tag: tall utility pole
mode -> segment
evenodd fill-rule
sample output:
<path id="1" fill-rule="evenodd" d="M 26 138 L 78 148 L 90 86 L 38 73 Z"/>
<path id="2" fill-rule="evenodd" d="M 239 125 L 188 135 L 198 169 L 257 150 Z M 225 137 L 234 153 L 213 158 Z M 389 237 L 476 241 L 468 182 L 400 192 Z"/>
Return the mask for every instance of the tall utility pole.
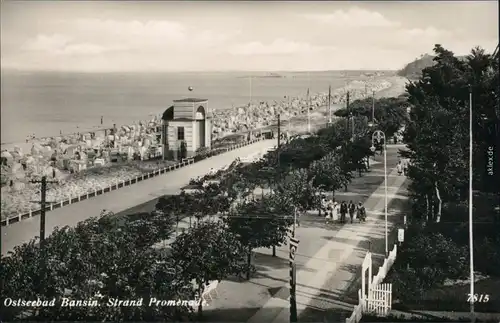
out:
<path id="1" fill-rule="evenodd" d="M 43 176 L 40 181 L 33 180 L 32 183 L 41 183 L 41 199 L 40 203 L 41 207 L 40 216 L 40 250 L 41 254 L 40 259 L 41 262 L 40 267 L 43 270 L 42 275 L 43 279 L 45 279 L 45 271 L 46 267 L 45 258 L 45 236 L 46 232 L 45 227 L 46 203 L 46 197 L 47 183 L 56 183 L 56 181 L 52 181 L 48 182 L 46 176 Z"/>
<path id="2" fill-rule="evenodd" d="M 277 158 L 276 163 L 278 166 L 279 168 L 280 160 L 280 153 L 281 135 L 281 125 L 280 114 L 278 114 L 277 117 L 277 128 L 278 126 L 277 133 Z M 272 256 L 275 257 L 276 257 L 276 247 L 277 246 L 273 245 L 272 250 Z"/>
<path id="3" fill-rule="evenodd" d="M 293 119 L 289 118 L 288 117 L 287 124 L 287 128 L 288 136 L 291 136 L 291 120 Z M 291 111 L 291 104 L 290 95 L 287 96 L 288 102 L 288 111 Z M 287 140 L 289 140 L 289 137 L 287 137 Z"/>
<path id="4" fill-rule="evenodd" d="M 290 322 L 297 322 L 298 320 L 296 298 L 296 273 L 295 254 L 299 244 L 299 240 L 295 238 L 295 231 L 296 223 L 297 209 L 295 206 L 294 215 L 294 222 L 292 234 L 292 237 L 290 237 L 290 255 L 289 259 L 290 267 Z"/>
<path id="5" fill-rule="evenodd" d="M 329 120 L 329 124 L 333 123 L 332 122 L 332 118 L 331 103 L 331 84 L 329 87 L 328 100 L 328 104 Z"/>
<path id="6" fill-rule="evenodd" d="M 45 218 L 47 205 L 46 199 L 47 183 L 57 183 L 57 181 L 47 181 L 47 177 L 43 176 L 40 181 L 36 180 L 30 181 L 33 183 L 41 183 L 41 201 L 39 202 L 41 206 L 40 215 L 40 246 L 42 250 L 45 238 Z"/>
<path id="7" fill-rule="evenodd" d="M 310 75 L 308 70 L 307 75 L 308 82 L 307 103 L 307 109 L 308 127 L 308 132 L 310 135 L 311 131 L 310 116 L 311 102 L 310 91 L 309 93 L 310 85 Z"/>
<path id="8" fill-rule="evenodd" d="M 348 122 L 350 121 L 349 119 L 351 119 L 352 125 L 352 140 L 354 140 L 354 118 L 352 112 L 350 108 L 350 93 L 351 92 L 347 91 L 346 98 L 346 107 L 348 114 Z"/>
<path id="9" fill-rule="evenodd" d="M 311 135 L 311 96 L 309 93 L 309 99 L 307 103 L 307 130 Z"/>
<path id="10" fill-rule="evenodd" d="M 47 193 L 47 176 L 42 176 L 42 180 L 38 181 L 34 180 L 30 182 L 33 183 L 40 183 L 43 185 L 40 189 L 40 222 L 40 249 L 43 249 L 43 245 L 45 240 L 45 210 L 47 207 L 47 199 L 46 201 Z M 50 183 L 54 183 L 56 182 L 52 182 Z"/>
<path id="11" fill-rule="evenodd" d="M 372 123 L 374 124 L 375 121 L 374 116 L 375 112 L 374 114 L 375 104 L 375 92 L 373 89 L 372 94 Z"/>
<path id="12" fill-rule="evenodd" d="M 277 116 L 277 137 L 278 135 L 277 140 L 277 147 L 279 150 L 280 146 L 281 128 L 280 115 L 279 113 Z"/>
<path id="13" fill-rule="evenodd" d="M 473 242 L 473 187 L 472 183 L 473 179 L 473 143 L 472 120 L 473 116 L 472 113 L 473 107 L 473 103 L 472 99 L 473 97 L 472 88 L 469 84 L 469 239 L 470 261 L 470 306 L 471 322 L 475 322 L 474 295 L 474 271 Z"/>
<path id="14" fill-rule="evenodd" d="M 249 79 L 249 106 L 251 106 L 252 100 L 252 76 L 250 76 Z"/>
<path id="15" fill-rule="evenodd" d="M 309 105 L 310 99 L 310 91 L 308 87 L 306 98 L 307 117 L 308 128 L 308 132 L 310 133 L 311 132 L 310 117 L 310 103 Z"/>

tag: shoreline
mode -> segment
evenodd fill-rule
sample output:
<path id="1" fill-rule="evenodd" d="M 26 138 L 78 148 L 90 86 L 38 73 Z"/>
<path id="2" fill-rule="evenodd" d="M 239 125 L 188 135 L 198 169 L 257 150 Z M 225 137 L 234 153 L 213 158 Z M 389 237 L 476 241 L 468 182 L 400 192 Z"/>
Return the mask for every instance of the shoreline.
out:
<path id="1" fill-rule="evenodd" d="M 1 151 L 12 151 L 15 147 L 19 147 L 24 151 L 30 149 L 33 143 L 39 143 L 48 141 L 53 138 L 64 137 L 71 137 L 80 134 L 86 134 L 94 132 L 102 132 L 106 130 L 113 129 L 113 124 L 107 124 L 100 125 L 96 125 L 92 127 L 86 127 L 79 129 L 77 125 L 72 132 L 55 133 L 38 137 L 34 140 L 27 142 L 21 139 L 17 141 L 1 142 L 0 147 Z M 371 84 L 390 79 L 396 79 L 402 77 L 392 76 L 387 76 L 381 75 L 369 80 L 361 80 L 362 76 L 357 80 L 352 80 L 344 86 L 337 88 L 332 88 L 332 104 L 335 104 L 339 95 L 345 95 L 345 88 L 350 86 L 353 83 Z M 149 123 L 153 120 L 159 119 L 160 123 L 156 126 L 161 126 L 161 115 L 164 111 L 160 111 L 152 120 L 150 113 L 149 117 L 150 121 L 146 115 L 143 119 L 134 121 L 124 125 L 117 125 L 118 128 L 125 126 L 127 127 L 136 126 L 140 123 Z M 226 115 L 230 114 L 230 111 L 243 108 L 244 109 L 248 108 L 248 104 L 244 105 L 229 107 L 214 112 L 214 116 L 221 115 L 221 119 L 225 119 Z M 325 96 L 327 96 L 327 92 L 321 92 L 319 93 L 311 93 L 312 101 L 316 101 L 320 97 L 326 104 Z M 291 99 L 292 106 L 289 108 L 297 108 L 292 105 L 297 105 L 299 102 L 304 105 L 304 98 L 298 96 Z M 282 100 L 273 100 L 274 104 L 282 105 L 286 103 Z M 220 139 L 224 136 L 217 135 L 214 140 Z M 226 135 L 230 135 L 236 133 L 228 131 Z M 259 129 L 267 126 L 266 124 L 259 127 Z M 218 125 L 213 124 L 213 128 Z M 340 98 L 339 102 L 343 101 Z M 281 115 L 285 116 L 286 113 Z M 251 129 L 255 129 L 253 126 Z M 27 132 L 27 138 L 29 135 Z"/>
<path id="2" fill-rule="evenodd" d="M 105 187 L 126 177 L 139 175 L 145 171 L 150 171 L 156 168 L 163 167 L 173 161 L 146 160 L 112 163 L 98 167 L 92 167 L 82 172 L 69 173 L 64 170 L 58 158 L 56 167 L 52 168 L 50 161 L 53 150 L 49 149 L 37 154 L 18 154 L 17 159 L 8 167 L 2 164 L 2 182 L 1 215 L 2 219 L 15 214 L 21 214 L 37 207 L 33 201 L 39 200 L 39 189 L 37 185 L 29 183 L 30 179 L 45 175 L 52 178 L 55 173 L 59 183 L 51 185 L 47 193 L 47 200 L 57 202 L 61 196 L 65 196 L 69 193 L 74 196 L 80 195 L 86 191 L 101 187 Z M 246 107 L 239 107 L 229 111 L 225 110 L 221 113 L 220 122 L 230 119 L 242 114 L 248 117 L 248 113 L 256 114 L 256 121 L 265 121 L 255 125 L 249 130 L 255 134 L 261 129 L 276 127 L 276 115 L 283 112 L 282 117 L 285 132 L 288 123 L 298 123 L 293 127 L 295 132 L 307 131 L 307 125 L 302 121 L 307 111 L 307 101 L 303 98 L 293 98 L 294 104 L 290 105 L 276 102 L 272 104 L 263 101 L 258 105 L 247 105 L 247 111 L 241 112 Z M 311 106 L 315 109 L 311 109 L 311 130 L 327 122 L 322 120 L 325 114 L 318 111 L 326 109 L 328 101 L 328 93 L 311 94 Z M 332 91 L 332 104 L 342 104 L 342 97 L 347 90 L 351 91 L 352 101 L 365 97 L 364 88 L 364 83 L 358 81 L 343 87 Z M 147 125 L 126 132 L 123 127 L 117 128 L 130 136 L 124 136 L 125 140 L 150 144 L 154 141 L 144 137 L 157 135 L 148 132 Z M 382 91 L 399 86 L 382 79 L 377 90 Z M 219 132 L 219 139 L 231 135 L 238 135 L 242 131 L 233 131 L 229 133 Z M 102 147 L 103 142 L 101 137 L 100 140 L 92 139 L 90 146 Z M 237 128 L 241 121 L 223 125 L 226 129 Z M 20 163 L 19 159 L 24 160 L 24 166 Z M 240 118 L 246 121 L 248 118 Z M 134 145 L 134 149 L 140 148 Z"/>

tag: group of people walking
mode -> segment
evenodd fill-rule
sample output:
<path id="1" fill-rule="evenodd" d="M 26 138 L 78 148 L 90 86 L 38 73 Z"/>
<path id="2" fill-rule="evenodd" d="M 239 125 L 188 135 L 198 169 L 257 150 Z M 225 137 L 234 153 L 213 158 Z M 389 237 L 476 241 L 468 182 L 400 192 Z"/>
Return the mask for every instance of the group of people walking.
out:
<path id="1" fill-rule="evenodd" d="M 407 159 L 402 159 L 404 160 L 399 160 L 397 166 L 396 165 L 397 169 L 398 175 L 402 175 L 406 176 L 408 172 L 409 160 Z"/>
<path id="2" fill-rule="evenodd" d="M 366 222 L 366 210 L 363 204 L 360 202 L 356 205 L 352 200 L 348 203 L 345 201 L 338 203 L 335 199 L 329 200 L 324 197 L 322 199 L 322 211 L 326 214 L 325 218 L 327 223 L 332 222 L 338 220 L 341 224 L 345 224 L 347 221 L 347 215 L 349 215 L 350 223 L 353 223 L 355 218 L 362 222 Z"/>

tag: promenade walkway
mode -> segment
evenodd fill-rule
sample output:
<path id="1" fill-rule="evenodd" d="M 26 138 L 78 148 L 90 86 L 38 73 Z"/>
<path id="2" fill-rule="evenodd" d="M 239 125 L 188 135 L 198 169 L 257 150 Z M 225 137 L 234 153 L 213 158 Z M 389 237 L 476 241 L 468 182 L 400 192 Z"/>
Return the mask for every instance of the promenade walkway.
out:
<path id="1" fill-rule="evenodd" d="M 79 222 L 94 216 L 98 216 L 103 209 L 109 210 L 118 213 L 132 209 L 138 205 L 153 204 L 156 199 L 164 195 L 179 193 L 181 188 L 189 183 L 191 178 L 205 175 L 212 168 L 216 168 L 231 163 L 237 158 L 244 158 L 258 151 L 266 151 L 276 146 L 276 140 L 264 140 L 199 162 L 148 180 L 114 191 L 58 209 L 46 213 L 46 236 L 50 235 L 55 227 L 74 226 Z M 39 234 L 39 215 L 1 228 L 1 246 L 2 254 L 5 254 L 16 246 L 29 241 Z"/>
<path id="2" fill-rule="evenodd" d="M 300 220 L 301 226 L 296 229 L 296 236 L 300 241 L 296 255 L 297 271 L 297 301 L 299 322 L 322 322 L 332 309 L 344 311 L 348 317 L 358 299 L 349 299 L 345 296 L 360 274 L 360 266 L 368 248 L 385 245 L 385 223 L 383 217 L 384 202 L 383 163 L 373 165 L 369 176 L 356 177 L 348 188 L 348 192 L 336 192 L 337 200 L 363 202 L 368 212 L 368 219 L 366 223 L 347 224 L 342 226 L 338 224 L 325 224 L 324 218 L 311 211 Z M 255 250 L 255 264 L 258 271 L 250 281 L 227 280 L 220 283 L 218 289 L 218 296 L 205 311 L 206 319 L 210 321 L 223 321 L 272 322 L 276 323 L 289 322 L 289 266 L 288 261 L 289 245 L 277 248 L 277 257 L 272 257 L 270 249 L 263 248 Z M 388 147 L 388 162 L 389 224 L 389 233 L 401 218 L 399 211 L 406 197 L 401 195 L 406 178 L 395 174 L 398 147 Z M 389 250 L 395 241 L 390 235 Z"/>

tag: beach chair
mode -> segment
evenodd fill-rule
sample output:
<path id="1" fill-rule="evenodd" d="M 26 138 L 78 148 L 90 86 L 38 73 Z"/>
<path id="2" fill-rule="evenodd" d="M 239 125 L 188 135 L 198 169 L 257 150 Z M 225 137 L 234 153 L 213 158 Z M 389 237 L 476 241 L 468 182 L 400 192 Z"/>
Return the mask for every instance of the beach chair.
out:
<path id="1" fill-rule="evenodd" d="M 211 292 L 215 292 L 215 293 L 218 298 L 218 293 L 216 289 L 218 285 L 219 282 L 217 281 L 212 281 L 205 289 L 203 293 L 202 294 L 202 298 L 206 301 L 207 301 L 207 297 L 210 301 L 213 299 L 211 294 L 213 293 Z"/>

